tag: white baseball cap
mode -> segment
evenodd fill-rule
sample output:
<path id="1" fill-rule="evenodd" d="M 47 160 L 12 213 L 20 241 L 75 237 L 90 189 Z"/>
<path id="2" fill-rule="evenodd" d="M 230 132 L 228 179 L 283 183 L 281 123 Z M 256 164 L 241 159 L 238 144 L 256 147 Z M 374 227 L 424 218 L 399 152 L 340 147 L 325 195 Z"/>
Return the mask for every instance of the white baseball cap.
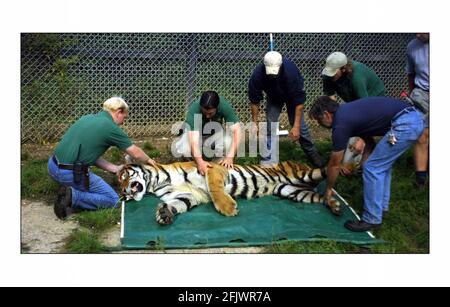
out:
<path id="1" fill-rule="evenodd" d="M 270 51 L 265 54 L 264 59 L 264 63 L 267 75 L 277 75 L 282 64 L 282 56 L 279 52 L 275 51 Z"/>
<path id="2" fill-rule="evenodd" d="M 334 52 L 328 56 L 326 60 L 326 64 L 324 70 L 323 68 L 322 74 L 329 77 L 333 77 L 341 67 L 345 66 L 347 63 L 347 58 L 345 54 L 341 52 Z"/>

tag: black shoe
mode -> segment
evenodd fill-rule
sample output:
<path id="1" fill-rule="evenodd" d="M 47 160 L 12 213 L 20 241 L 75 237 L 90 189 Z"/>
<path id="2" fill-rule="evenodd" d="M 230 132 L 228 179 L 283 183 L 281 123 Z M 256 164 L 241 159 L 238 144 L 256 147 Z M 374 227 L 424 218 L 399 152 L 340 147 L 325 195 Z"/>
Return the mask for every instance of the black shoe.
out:
<path id="1" fill-rule="evenodd" d="M 55 200 L 54 208 L 54 212 L 56 216 L 60 219 L 64 220 L 70 213 L 68 215 L 68 210 L 71 206 L 71 202 L 72 198 L 71 188 L 66 186 L 61 186 L 58 192 L 56 202 Z"/>
<path id="2" fill-rule="evenodd" d="M 373 224 L 362 221 L 356 221 L 348 220 L 344 225 L 346 228 L 352 231 L 357 232 L 363 232 L 371 230 L 377 229 L 382 225 L 380 224 Z"/>

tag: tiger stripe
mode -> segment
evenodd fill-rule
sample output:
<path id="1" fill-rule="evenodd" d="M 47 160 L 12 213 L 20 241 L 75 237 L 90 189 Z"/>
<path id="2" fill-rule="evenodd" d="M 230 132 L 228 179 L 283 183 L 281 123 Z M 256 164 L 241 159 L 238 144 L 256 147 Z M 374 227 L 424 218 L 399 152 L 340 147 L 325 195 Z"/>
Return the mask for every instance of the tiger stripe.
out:
<path id="1" fill-rule="evenodd" d="M 163 172 L 167 177 L 164 182 L 164 183 L 168 181 L 169 183 L 171 182 L 171 178 L 170 174 L 162 165 L 158 165 L 158 166 Z"/>
<path id="2" fill-rule="evenodd" d="M 275 178 L 269 173 L 267 171 L 265 168 L 259 168 L 261 172 L 267 174 L 267 177 L 268 175 L 271 181 L 272 182 L 276 182 Z"/>
<path id="3" fill-rule="evenodd" d="M 190 210 L 192 206 L 191 201 L 187 198 L 181 197 L 177 197 L 176 199 L 183 202 L 183 204 L 184 202 L 187 208 L 187 212 L 188 211 Z"/>
<path id="4" fill-rule="evenodd" d="M 153 193 L 163 201 L 164 206 L 158 206 L 156 217 L 159 224 L 171 224 L 175 215 L 185 212 L 200 204 L 212 201 L 217 211 L 227 216 L 233 216 L 238 213 L 237 204 L 234 198 L 240 197 L 249 199 L 267 195 L 273 195 L 299 202 L 311 203 L 310 202 L 320 203 L 323 198 L 317 193 L 313 189 L 321 179 L 326 177 L 326 168 L 319 168 L 313 169 L 295 162 L 289 161 L 268 166 L 252 165 L 235 165 L 234 169 L 229 170 L 215 163 L 211 163 L 213 167 L 209 169 L 206 176 L 200 176 L 195 162 L 188 162 L 151 166 L 126 165 L 119 174 L 121 190 L 126 200 L 133 199 L 139 201 L 146 192 Z M 146 189 L 138 188 L 137 182 Z"/>
<path id="5" fill-rule="evenodd" d="M 251 176 L 252 182 L 254 186 L 253 192 L 251 198 L 255 198 L 255 197 L 258 193 L 258 189 L 257 178 L 254 172 L 255 171 L 250 170 L 247 166 L 243 166 L 244 170 L 246 170 Z"/>
<path id="6" fill-rule="evenodd" d="M 240 167 L 235 167 L 243 180 L 244 184 L 243 188 L 239 196 L 242 198 L 247 198 L 247 194 L 249 190 L 247 179 Z"/>
<path id="7" fill-rule="evenodd" d="M 266 183 L 269 183 L 270 181 L 270 179 L 265 176 L 262 172 L 260 172 L 256 166 L 246 166 L 258 174 L 265 179 Z"/>
<path id="8" fill-rule="evenodd" d="M 232 188 L 229 194 L 232 196 L 235 196 L 236 194 L 236 193 L 238 186 L 237 180 L 233 174 L 231 174 L 231 182 Z"/>

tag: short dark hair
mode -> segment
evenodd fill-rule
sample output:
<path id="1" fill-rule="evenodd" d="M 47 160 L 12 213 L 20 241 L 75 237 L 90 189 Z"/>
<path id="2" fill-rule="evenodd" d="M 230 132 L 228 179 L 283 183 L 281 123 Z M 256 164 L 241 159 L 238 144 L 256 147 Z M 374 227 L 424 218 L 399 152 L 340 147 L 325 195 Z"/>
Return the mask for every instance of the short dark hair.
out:
<path id="1" fill-rule="evenodd" d="M 200 105 L 205 109 L 209 110 L 218 108 L 220 101 L 220 99 L 218 93 L 214 91 L 205 91 L 202 95 L 200 101 Z"/>
<path id="2" fill-rule="evenodd" d="M 339 103 L 338 103 L 329 97 L 327 96 L 319 96 L 313 104 L 309 112 L 309 117 L 315 120 L 317 120 L 323 117 L 325 111 L 326 111 L 333 114 L 336 112 L 339 107 Z"/>

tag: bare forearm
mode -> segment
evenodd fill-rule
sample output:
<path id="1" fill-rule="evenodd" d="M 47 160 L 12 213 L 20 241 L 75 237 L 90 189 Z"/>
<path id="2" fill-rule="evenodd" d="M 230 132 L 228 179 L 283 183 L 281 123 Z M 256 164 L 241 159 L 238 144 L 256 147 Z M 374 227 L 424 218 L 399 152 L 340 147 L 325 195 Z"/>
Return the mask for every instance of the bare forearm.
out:
<path id="1" fill-rule="evenodd" d="M 142 149 L 135 145 L 133 145 L 128 148 L 127 148 L 126 152 L 138 163 L 145 164 L 149 163 L 149 161 L 154 161 L 150 159 L 150 158 Z"/>
<path id="2" fill-rule="evenodd" d="M 301 119 L 303 108 L 303 104 L 296 106 L 295 110 L 295 114 L 294 127 L 296 128 L 300 128 L 301 124 Z"/>
<path id="3" fill-rule="evenodd" d="M 235 157 L 239 147 L 239 144 L 241 136 L 241 130 L 239 124 L 237 124 L 233 126 L 233 138 L 230 150 L 227 155 L 227 157 L 233 158 Z"/>
<path id="4" fill-rule="evenodd" d="M 196 162 L 198 165 L 198 163 L 203 161 L 202 154 L 200 150 L 199 142 L 199 138 L 200 136 L 198 132 L 189 132 L 189 143 L 191 147 L 191 150 L 192 156 Z"/>
<path id="5" fill-rule="evenodd" d="M 327 186 L 326 188 L 327 192 L 331 191 L 334 187 L 336 182 L 339 175 L 340 168 L 338 164 L 338 166 L 332 165 L 329 164 L 327 167 Z"/>
<path id="6" fill-rule="evenodd" d="M 327 182 L 326 195 L 331 196 L 332 192 L 332 190 L 334 187 L 338 177 L 339 176 L 340 168 L 344 154 L 344 150 L 337 152 L 332 152 L 327 168 Z"/>
<path id="7" fill-rule="evenodd" d="M 104 170 L 113 173 L 117 173 L 119 169 L 120 168 L 116 165 L 107 161 L 101 157 L 96 160 L 95 165 Z"/>
<path id="8" fill-rule="evenodd" d="M 255 103 L 251 103 L 251 109 L 252 121 L 256 123 L 260 122 L 259 121 L 259 104 Z"/>
<path id="9" fill-rule="evenodd" d="M 192 146 L 192 153 L 193 157 L 197 164 L 203 161 L 203 157 L 199 149 L 199 147 L 198 143 L 193 143 Z"/>

